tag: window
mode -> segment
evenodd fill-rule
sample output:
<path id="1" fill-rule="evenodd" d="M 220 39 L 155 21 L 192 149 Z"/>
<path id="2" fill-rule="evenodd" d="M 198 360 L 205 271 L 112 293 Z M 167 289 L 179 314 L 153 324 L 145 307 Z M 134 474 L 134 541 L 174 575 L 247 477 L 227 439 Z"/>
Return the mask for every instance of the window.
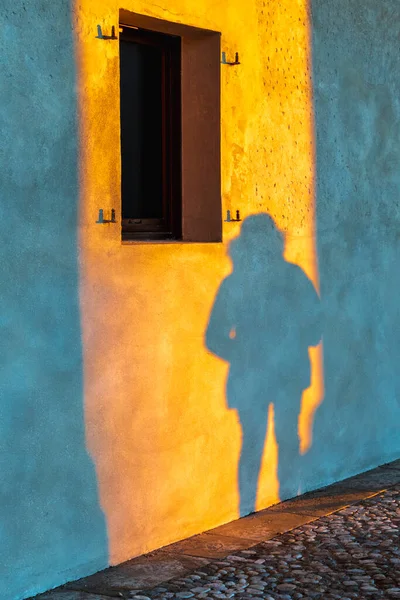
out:
<path id="1" fill-rule="evenodd" d="M 175 240 L 186 242 L 220 242 L 222 237 L 221 185 L 220 170 L 220 33 L 165 21 L 120 9 L 120 91 L 122 240 L 128 243 L 132 241 Z"/>
<path id="2" fill-rule="evenodd" d="M 122 26 L 120 36 L 120 92 L 121 126 L 121 161 L 122 233 L 123 239 L 146 239 L 168 238 L 179 239 L 181 235 L 181 195 L 180 176 L 181 154 L 180 131 L 180 50 L 181 44 L 180 37 Z"/>

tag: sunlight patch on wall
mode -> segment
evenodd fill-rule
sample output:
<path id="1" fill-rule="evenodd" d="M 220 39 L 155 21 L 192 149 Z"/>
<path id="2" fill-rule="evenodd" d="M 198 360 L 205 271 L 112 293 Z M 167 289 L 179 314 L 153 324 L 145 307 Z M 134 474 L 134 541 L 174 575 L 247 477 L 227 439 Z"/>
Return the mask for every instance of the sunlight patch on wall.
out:
<path id="1" fill-rule="evenodd" d="M 83 0 L 75 3 L 75 19 L 80 133 L 80 290 L 84 361 L 84 380 L 87 444 L 96 464 L 102 507 L 106 515 L 112 564 L 235 519 L 238 515 L 237 470 L 242 436 L 233 410 L 227 410 L 225 391 L 227 367 L 204 349 L 204 334 L 217 289 L 230 269 L 225 244 L 121 244 L 120 211 L 119 57 L 117 41 L 97 39 L 99 24 L 106 36 L 114 25 L 118 33 L 119 5 L 116 0 Z M 193 2 L 174 0 L 166 8 L 143 1 L 126 0 L 123 8 L 150 16 L 222 32 L 222 47 L 228 58 L 239 50 L 241 66 L 221 68 L 222 97 L 221 102 L 222 182 L 223 216 L 240 208 L 242 219 L 251 214 L 267 211 L 286 234 L 286 259 L 297 263 L 317 286 L 317 265 L 314 235 L 314 157 L 308 21 L 306 0 L 275 3 L 232 1 L 228 9 L 209 0 Z M 277 500 L 277 446 L 274 438 L 271 408 L 256 507 L 263 508 Z M 300 426 L 303 449 L 309 445 L 313 411 L 322 398 L 315 373 L 322 363 L 313 357 L 313 385 L 304 397 Z M 106 219 L 114 207 L 118 224 L 96 225 L 100 207 Z M 225 243 L 240 233 L 240 224 L 224 224 Z"/>

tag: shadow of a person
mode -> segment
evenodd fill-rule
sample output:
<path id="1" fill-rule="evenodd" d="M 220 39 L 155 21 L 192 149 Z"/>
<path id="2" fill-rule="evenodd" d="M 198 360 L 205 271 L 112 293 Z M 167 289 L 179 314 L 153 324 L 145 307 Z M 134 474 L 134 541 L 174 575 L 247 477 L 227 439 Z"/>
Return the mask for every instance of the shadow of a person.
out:
<path id="1" fill-rule="evenodd" d="M 268 422 L 269 403 L 274 403 L 274 424 L 279 456 L 278 473 L 281 501 L 297 494 L 300 481 L 298 422 L 302 393 L 310 384 L 310 366 L 308 347 L 318 345 L 321 337 L 319 311 L 319 299 L 311 282 L 299 267 L 286 261 L 283 256 L 284 241 L 272 218 L 265 212 L 246 218 L 243 222 L 240 235 L 231 242 L 229 252 L 233 265 L 233 271 L 222 283 L 215 299 L 206 334 L 206 345 L 210 351 L 230 364 L 227 386 L 227 402 L 229 408 L 237 410 L 242 430 L 242 442 L 238 473 L 240 504 L 240 517 L 255 511 L 258 482 Z"/>

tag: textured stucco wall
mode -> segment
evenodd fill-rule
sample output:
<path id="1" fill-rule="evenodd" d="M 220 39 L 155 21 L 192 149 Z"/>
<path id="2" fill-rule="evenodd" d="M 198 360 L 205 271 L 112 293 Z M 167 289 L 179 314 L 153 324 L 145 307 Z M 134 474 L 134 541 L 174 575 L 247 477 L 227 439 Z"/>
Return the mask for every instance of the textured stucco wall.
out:
<path id="1" fill-rule="evenodd" d="M 1 233 L 0 338 L 0 597 L 9 600 L 25 597 L 104 566 L 108 560 L 106 524 L 99 502 L 94 464 L 86 450 L 83 393 L 82 347 L 79 302 L 79 276 L 77 241 L 78 185 L 77 173 L 78 155 L 75 53 L 71 25 L 71 8 L 68 1 L 59 1 L 53 10 L 45 1 L 24 2 L 4 0 L 1 5 L 0 24 L 0 165 Z"/>
<path id="2" fill-rule="evenodd" d="M 296 494 L 301 483 L 290 477 L 278 482 L 278 449 L 274 434 L 271 403 L 275 401 L 275 388 L 258 397 L 259 379 L 238 379 L 238 393 L 249 397 L 249 412 L 255 421 L 259 439 L 268 431 L 266 449 L 245 447 L 239 487 L 238 462 L 242 452 L 241 418 L 229 405 L 226 390 L 228 364 L 207 350 L 205 335 L 218 288 L 232 267 L 226 254 L 228 241 L 241 233 L 240 224 L 224 223 L 224 244 L 121 244 L 119 225 L 95 225 L 99 208 L 120 212 L 119 89 L 118 42 L 96 39 L 98 24 L 106 35 L 118 21 L 119 4 L 114 0 L 76 2 L 75 23 L 78 64 L 78 92 L 80 135 L 80 186 L 81 308 L 83 335 L 85 400 L 88 445 L 97 467 L 101 503 L 107 518 L 111 562 L 115 563 L 233 519 L 242 514 Z M 125 2 L 122 8 L 154 17 L 220 32 L 222 49 L 230 57 L 239 51 L 240 67 L 221 66 L 222 210 L 240 210 L 243 218 L 264 210 L 287 235 L 285 257 L 297 263 L 317 285 L 318 281 L 315 249 L 313 178 L 314 174 L 309 32 L 306 2 L 273 4 L 231 2 L 228 7 L 206 0 L 197 4 L 177 0 L 165 7 L 147 2 Z M 262 313 L 272 318 L 281 293 L 289 293 L 278 277 L 288 275 L 280 248 L 281 260 L 268 274 L 261 274 L 261 287 L 252 291 L 251 306 L 259 302 Z M 310 444 L 313 411 L 321 399 L 320 347 L 313 350 L 313 387 L 304 395 L 300 434 L 305 451 Z M 290 413 L 289 452 L 296 461 L 296 423 L 302 399 L 301 387 L 294 400 L 297 405 Z M 257 336 L 257 320 L 249 321 L 248 340 L 238 342 L 245 354 Z M 279 345 L 273 350 L 275 364 L 284 363 L 287 349 Z M 254 253 L 254 261 L 264 265 L 268 256 Z M 237 294 L 249 283 L 243 280 L 234 286 Z M 299 314 L 304 283 L 299 283 Z M 275 338 L 266 332 L 270 349 Z M 261 459 L 260 481 L 254 484 Z M 313 485 L 311 476 L 300 488 Z M 256 485 L 250 494 L 239 492 Z"/>
<path id="3" fill-rule="evenodd" d="M 399 118 L 396 25 L 400 13 L 395 1 L 374 2 L 301 0 L 232 2 L 174 0 L 164 6 L 141 0 L 81 0 L 73 4 L 61 1 L 51 10 L 43 0 L 7 0 L 1 15 L 0 87 L 2 236 L 1 393 L 0 597 L 20 598 L 236 518 L 241 514 L 377 465 L 400 455 L 398 393 L 397 294 Z M 265 219 L 224 225 L 224 244 L 121 244 L 119 225 L 96 225 L 98 210 L 115 208 L 120 219 L 119 103 L 118 42 L 96 39 L 98 24 L 106 35 L 117 24 L 119 8 L 220 32 L 227 58 L 239 51 L 240 67 L 221 67 L 222 210 L 241 210 L 242 217 L 268 213 L 284 236 L 284 256 L 280 235 Z M 227 256 L 228 242 L 239 237 L 230 250 L 234 267 Z M 312 284 L 321 291 L 321 313 Z M 242 440 L 242 428 L 257 435 Z"/>
<path id="4" fill-rule="evenodd" d="M 398 36 L 399 4 L 396 0 L 358 2 L 354 0 L 332 0 L 328 2 L 313 0 L 313 69 L 316 142 L 316 203 L 321 290 L 326 318 L 324 337 L 325 399 L 314 424 L 314 450 L 320 452 L 321 460 L 315 467 L 318 480 L 341 478 L 343 472 L 355 472 L 398 456 L 400 447 L 399 424 L 400 415 L 399 328 L 400 306 L 399 300 L 400 212 L 400 124 Z"/>

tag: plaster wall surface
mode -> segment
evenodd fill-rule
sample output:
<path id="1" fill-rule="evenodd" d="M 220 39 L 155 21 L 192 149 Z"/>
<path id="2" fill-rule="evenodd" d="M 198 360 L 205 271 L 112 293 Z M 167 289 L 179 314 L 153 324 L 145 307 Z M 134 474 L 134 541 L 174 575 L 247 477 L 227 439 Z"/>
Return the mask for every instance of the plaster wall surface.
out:
<path id="1" fill-rule="evenodd" d="M 240 67 L 221 66 L 222 212 L 240 210 L 243 219 L 260 212 L 268 213 L 286 235 L 285 259 L 295 262 L 318 287 L 314 226 L 314 167 L 311 53 L 306 2 L 273 4 L 253 2 L 245 5 L 236 0 L 227 7 L 206 1 L 192 4 L 178 0 L 164 7 L 145 2 L 119 4 L 113 0 L 85 1 L 75 4 L 74 29 L 76 36 L 80 137 L 80 281 L 87 439 L 97 470 L 102 508 L 107 516 L 110 558 L 115 563 L 236 518 L 240 514 L 278 502 L 281 495 L 296 495 L 299 484 L 286 478 L 285 492 L 278 481 L 278 450 L 274 432 L 273 404 L 275 389 L 249 407 L 250 414 L 268 432 L 265 448 L 245 450 L 249 460 L 241 487 L 251 486 L 260 469 L 255 497 L 239 498 L 238 463 L 242 450 L 241 422 L 235 409 L 230 409 L 225 388 L 229 365 L 208 351 L 205 335 L 219 285 L 232 268 L 227 252 L 228 242 L 241 234 L 241 223 L 224 223 L 224 244 L 147 243 L 121 244 L 119 225 L 96 226 L 98 210 L 120 209 L 119 68 L 118 41 L 96 39 L 98 24 L 106 35 L 118 22 L 120 9 L 221 33 L 221 47 L 228 59 L 239 51 Z M 313 384 L 304 395 L 300 423 L 303 452 L 311 445 L 312 418 L 317 405 L 322 401 L 323 389 L 320 346 L 312 349 Z M 282 290 L 278 272 L 269 274 L 270 288 L 254 290 L 251 300 L 270 316 Z M 237 378 L 237 393 L 255 395 L 259 382 Z M 257 323 L 246 325 L 250 341 L 239 344 L 245 349 L 255 341 Z M 286 350 L 278 345 L 273 351 L 276 363 L 285 362 Z M 301 388 L 297 395 L 298 408 L 294 420 L 294 438 L 302 397 Z M 246 284 L 242 280 L 234 288 L 236 297 Z M 254 253 L 255 263 L 264 264 L 267 259 Z"/>
<path id="2" fill-rule="evenodd" d="M 84 0 L 58 3 L 52 10 L 42 1 L 3 0 L 0 104 L 1 132 L 2 262 L 1 469 L 4 493 L 0 496 L 2 523 L 0 596 L 18 599 L 237 518 L 246 513 L 394 459 L 400 454 L 398 390 L 397 297 L 399 121 L 396 31 L 399 7 L 391 0 L 381 3 L 307 0 L 229 2 L 174 0 L 163 6 L 146 1 Z M 98 24 L 105 35 L 118 25 L 119 9 L 221 33 L 221 47 L 228 59 L 239 51 L 240 67 L 221 66 L 222 212 L 240 210 L 243 218 L 268 214 L 275 222 L 269 241 L 280 230 L 285 248 L 276 263 L 267 259 L 273 249 L 256 224 L 247 234 L 241 223 L 224 223 L 223 244 L 146 243 L 121 244 L 119 224 L 96 225 L 99 207 L 120 214 L 119 70 L 118 41 L 98 39 Z M 249 363 L 246 376 L 233 369 L 234 357 L 224 357 L 218 338 L 240 313 L 245 334 L 236 347 Z M 286 403 L 278 377 L 291 368 L 296 373 L 295 406 Z M 299 333 L 294 344 L 283 343 L 277 329 L 265 330 L 267 322 Z M 238 238 L 232 262 L 227 253 L 230 240 Z M 247 444 L 246 430 L 256 432 L 257 445 Z M 309 350 L 296 360 L 299 342 Z M 256 347 L 264 360 L 251 359 Z M 240 414 L 238 404 L 249 406 Z"/>
<path id="3" fill-rule="evenodd" d="M 398 292 L 400 284 L 398 262 L 399 255 L 400 145 L 399 63 L 395 50 L 399 4 L 389 0 L 381 3 L 333 0 L 326 3 L 312 0 L 313 23 L 312 30 L 314 105 L 316 141 L 316 191 L 317 243 L 322 295 L 325 315 L 324 346 L 325 400 L 314 422 L 315 448 L 321 448 L 320 461 L 313 461 L 316 479 L 340 478 L 344 469 L 359 470 L 395 456 L 399 449 L 399 309 Z"/>
<path id="4" fill-rule="evenodd" d="M 83 392 L 82 343 L 79 302 L 79 274 L 77 240 L 78 212 L 78 144 L 75 54 L 72 32 L 70 2 L 61 0 L 52 8 L 44 1 L 16 2 L 3 0 L 0 13 L 0 159 L 1 237 L 0 339 L 0 597 L 9 600 L 28 596 L 107 565 L 108 547 L 105 518 L 100 506 L 95 466 L 86 447 Z"/>

